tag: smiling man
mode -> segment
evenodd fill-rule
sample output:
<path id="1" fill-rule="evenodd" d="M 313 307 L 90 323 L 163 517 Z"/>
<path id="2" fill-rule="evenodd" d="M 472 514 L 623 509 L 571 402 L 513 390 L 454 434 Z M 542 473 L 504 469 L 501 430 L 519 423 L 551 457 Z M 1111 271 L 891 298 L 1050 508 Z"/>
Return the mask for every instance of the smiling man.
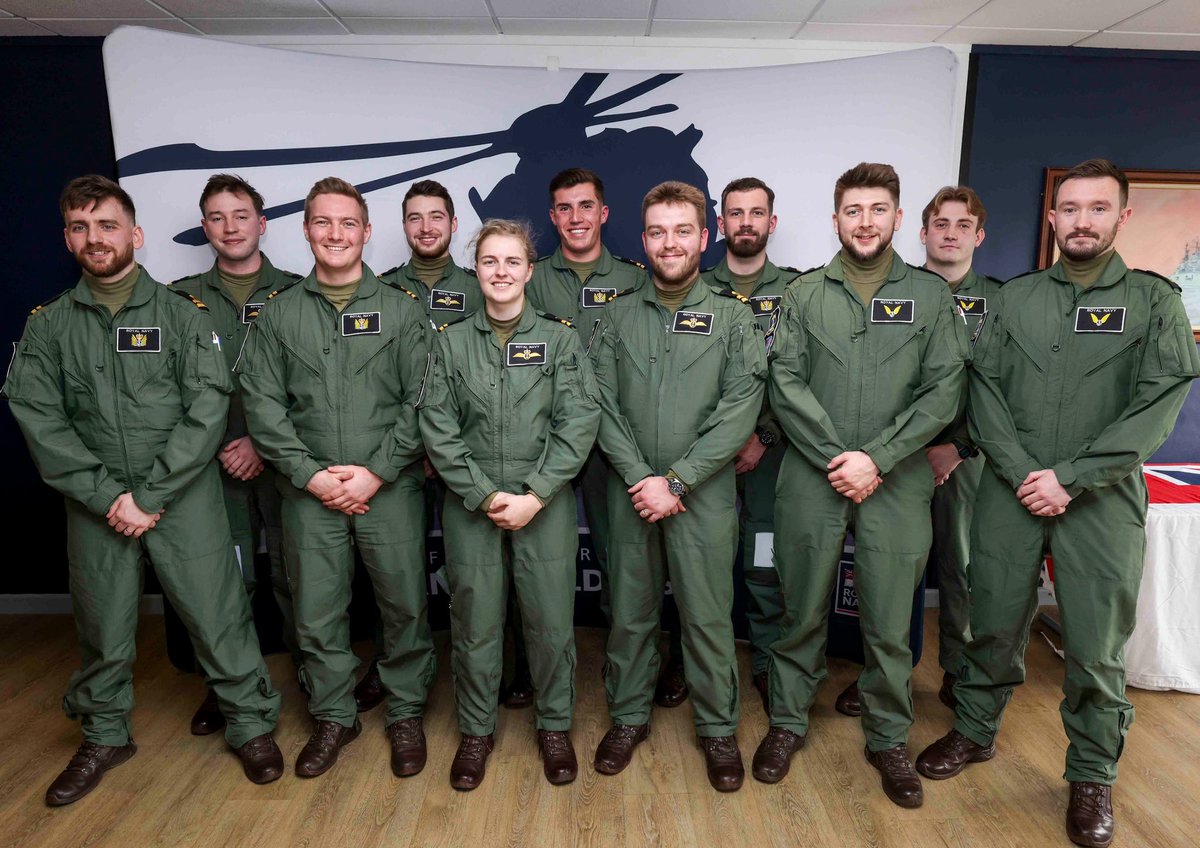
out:
<path id="1" fill-rule="evenodd" d="M 986 456 L 971 532 L 971 638 L 962 655 L 954 729 L 919 755 L 917 769 L 934 780 L 954 777 L 969 763 L 992 759 L 1004 709 L 1025 674 L 1023 657 L 1037 605 L 1037 582 L 1045 552 L 1054 557 L 1056 598 L 1061 609 L 1066 671 L 1061 715 L 1068 740 L 1065 777 L 1071 784 L 1065 827 L 1070 840 L 1084 846 L 1108 846 L 1115 828 L 1110 793 L 1134 710 L 1125 697 L 1124 646 L 1133 628 L 1145 548 L 1146 490 L 1141 465 L 1168 437 L 1200 365 L 1188 318 L 1176 284 L 1153 273 L 1128 269 L 1114 248 L 1115 237 L 1131 216 L 1126 175 L 1107 160 L 1092 159 L 1073 167 L 1056 184 L 1049 219 L 1062 257 L 1049 268 L 1009 280 L 996 299 L 978 344 L 970 382 L 970 433 Z"/>
<path id="2" fill-rule="evenodd" d="M 704 195 L 697 187 L 669 181 L 652 189 L 643 199 L 644 245 L 653 276 L 608 300 L 590 350 L 601 394 L 600 445 L 615 471 L 609 483 L 612 622 L 608 645 L 607 695 L 613 725 L 595 751 L 595 770 L 616 775 L 630 763 L 636 745 L 648 737 L 653 685 L 660 663 L 657 639 L 664 587 L 669 580 L 680 611 L 684 670 L 711 785 L 719 791 L 734 791 L 742 785 L 744 772 L 735 735 L 738 718 L 738 687 L 731 614 L 733 596 L 731 564 L 736 546 L 734 457 L 750 435 L 762 407 L 765 358 L 763 337 L 743 296 L 700 282 L 699 261 L 707 241 Z"/>
<path id="3" fill-rule="evenodd" d="M 824 653 L 831 596 L 847 531 L 853 531 L 855 546 L 854 583 L 858 595 L 865 664 L 860 683 L 867 759 L 880 773 L 885 794 L 899 806 L 916 807 L 924 801 L 920 781 L 907 755 L 907 733 L 912 722 L 910 633 L 911 598 L 925 568 L 931 541 L 929 506 L 934 484 L 922 449 L 956 417 L 964 391 L 965 338 L 944 280 L 933 274 L 904 264 L 890 245 L 902 219 L 899 178 L 890 164 L 862 163 L 840 175 L 835 186 L 833 224 L 842 248 L 828 265 L 805 273 L 787 289 L 771 354 L 769 399 L 789 444 L 779 474 L 775 519 L 775 556 L 787 611 L 769 663 L 770 729 L 755 753 L 752 770 L 759 781 L 777 782 L 787 774 L 791 756 L 805 744 L 813 696 L 827 673 Z"/>
<path id="4" fill-rule="evenodd" d="M 303 232 L 314 256 L 314 269 L 303 281 L 271 296 L 252 328 L 238 366 L 251 436 L 282 477 L 285 559 L 294 593 L 297 634 L 303 658 L 301 677 L 311 693 L 309 707 L 315 730 L 296 760 L 296 774 L 314 778 L 333 766 L 341 749 L 361 731 L 352 690 L 357 660 L 350 648 L 348 613 L 356 547 L 373 584 L 383 626 L 383 655 L 378 664 L 386 699 L 392 770 L 399 777 L 419 773 L 427 758 L 421 715 L 436 666 L 426 614 L 422 450 L 414 405 L 427 361 L 428 325 L 415 294 L 382 285 L 361 258 L 371 233 L 366 203 L 353 185 L 332 176 L 315 183 L 305 201 Z"/>

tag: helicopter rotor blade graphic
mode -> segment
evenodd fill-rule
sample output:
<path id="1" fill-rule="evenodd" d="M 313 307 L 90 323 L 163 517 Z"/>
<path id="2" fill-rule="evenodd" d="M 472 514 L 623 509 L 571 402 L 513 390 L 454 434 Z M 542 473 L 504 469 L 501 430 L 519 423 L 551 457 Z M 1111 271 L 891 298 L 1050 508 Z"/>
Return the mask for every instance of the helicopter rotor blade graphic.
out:
<path id="1" fill-rule="evenodd" d="M 673 104 L 664 104 L 659 106 L 651 107 L 637 112 L 623 113 L 597 117 L 590 120 L 590 125 L 599 125 L 631 120 L 678 111 L 679 107 Z"/>
<path id="2" fill-rule="evenodd" d="M 669 82 L 683 75 L 679 73 L 658 74 L 653 77 L 593 103 L 588 104 L 593 114 L 598 115 L 610 108 L 624 104 Z"/>

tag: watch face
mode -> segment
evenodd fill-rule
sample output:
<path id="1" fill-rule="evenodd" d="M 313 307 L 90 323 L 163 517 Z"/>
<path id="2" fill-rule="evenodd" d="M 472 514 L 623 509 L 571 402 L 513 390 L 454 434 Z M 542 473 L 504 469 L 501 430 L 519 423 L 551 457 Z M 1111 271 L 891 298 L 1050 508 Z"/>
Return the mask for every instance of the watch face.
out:
<path id="1" fill-rule="evenodd" d="M 681 481 L 674 479 L 668 479 L 668 486 L 670 493 L 680 498 L 684 493 L 684 486 Z"/>

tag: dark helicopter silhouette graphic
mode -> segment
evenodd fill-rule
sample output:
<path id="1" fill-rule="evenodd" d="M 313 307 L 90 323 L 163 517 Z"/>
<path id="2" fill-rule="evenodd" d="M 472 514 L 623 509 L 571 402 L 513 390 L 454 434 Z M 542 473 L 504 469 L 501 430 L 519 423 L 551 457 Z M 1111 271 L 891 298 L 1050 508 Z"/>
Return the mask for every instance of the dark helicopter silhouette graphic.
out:
<path id="1" fill-rule="evenodd" d="M 546 186 L 554 174 L 566 167 L 587 167 L 597 172 L 605 182 L 606 203 L 612 211 L 604 235 L 607 246 L 620 256 L 642 257 L 640 210 L 641 199 L 652 186 L 664 180 L 682 180 L 703 189 L 706 199 L 706 222 L 711 238 L 703 261 L 712 265 L 724 251 L 717 243 L 715 204 L 708 193 L 708 175 L 691 155 L 704 133 L 693 124 L 678 134 L 655 125 L 628 130 L 609 128 L 589 137 L 591 127 L 654 116 L 678 110 L 676 104 L 662 104 L 631 112 L 604 114 L 670 82 L 681 74 L 658 74 L 614 94 L 589 102 L 609 74 L 584 72 L 560 102 L 534 108 L 517 117 L 507 130 L 441 138 L 321 147 L 217 151 L 186 143 L 149 148 L 121 158 L 117 164 L 120 177 L 177 170 L 219 171 L 240 168 L 368 159 L 481 146 L 485 148 L 357 184 L 363 194 L 436 174 L 486 158 L 515 153 L 519 161 L 514 171 L 497 182 L 486 198 L 473 186 L 468 198 L 479 217 L 521 217 L 530 219 L 536 230 L 539 254 L 552 252 L 558 237 L 549 223 Z M 264 213 L 270 220 L 299 212 L 303 207 L 303 199 L 265 208 Z M 176 234 L 174 242 L 195 247 L 207 243 L 200 226 Z"/>

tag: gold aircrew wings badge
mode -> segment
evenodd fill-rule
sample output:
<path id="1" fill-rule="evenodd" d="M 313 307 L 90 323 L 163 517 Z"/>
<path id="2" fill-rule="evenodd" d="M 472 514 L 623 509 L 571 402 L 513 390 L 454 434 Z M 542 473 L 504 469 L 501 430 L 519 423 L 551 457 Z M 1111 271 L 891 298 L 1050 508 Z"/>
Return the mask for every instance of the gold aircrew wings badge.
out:
<path id="1" fill-rule="evenodd" d="M 439 310 L 461 312 L 465 311 L 465 293 L 439 289 L 432 289 L 430 293 L 430 308 Z"/>
<path id="2" fill-rule="evenodd" d="M 871 323 L 914 323 L 914 299 L 886 299 L 874 298 L 871 302 Z"/>
<path id="3" fill-rule="evenodd" d="M 1075 333 L 1123 333 L 1125 316 L 1126 307 L 1078 307 L 1076 314 Z"/>
<path id="4" fill-rule="evenodd" d="M 672 332 L 677 333 L 710 335 L 712 331 L 713 319 L 713 313 L 678 310 L 675 315 Z"/>
<path id="5" fill-rule="evenodd" d="M 509 342 L 506 346 L 506 365 L 513 367 L 535 365 L 541 365 L 546 361 L 547 351 L 547 343 Z"/>

